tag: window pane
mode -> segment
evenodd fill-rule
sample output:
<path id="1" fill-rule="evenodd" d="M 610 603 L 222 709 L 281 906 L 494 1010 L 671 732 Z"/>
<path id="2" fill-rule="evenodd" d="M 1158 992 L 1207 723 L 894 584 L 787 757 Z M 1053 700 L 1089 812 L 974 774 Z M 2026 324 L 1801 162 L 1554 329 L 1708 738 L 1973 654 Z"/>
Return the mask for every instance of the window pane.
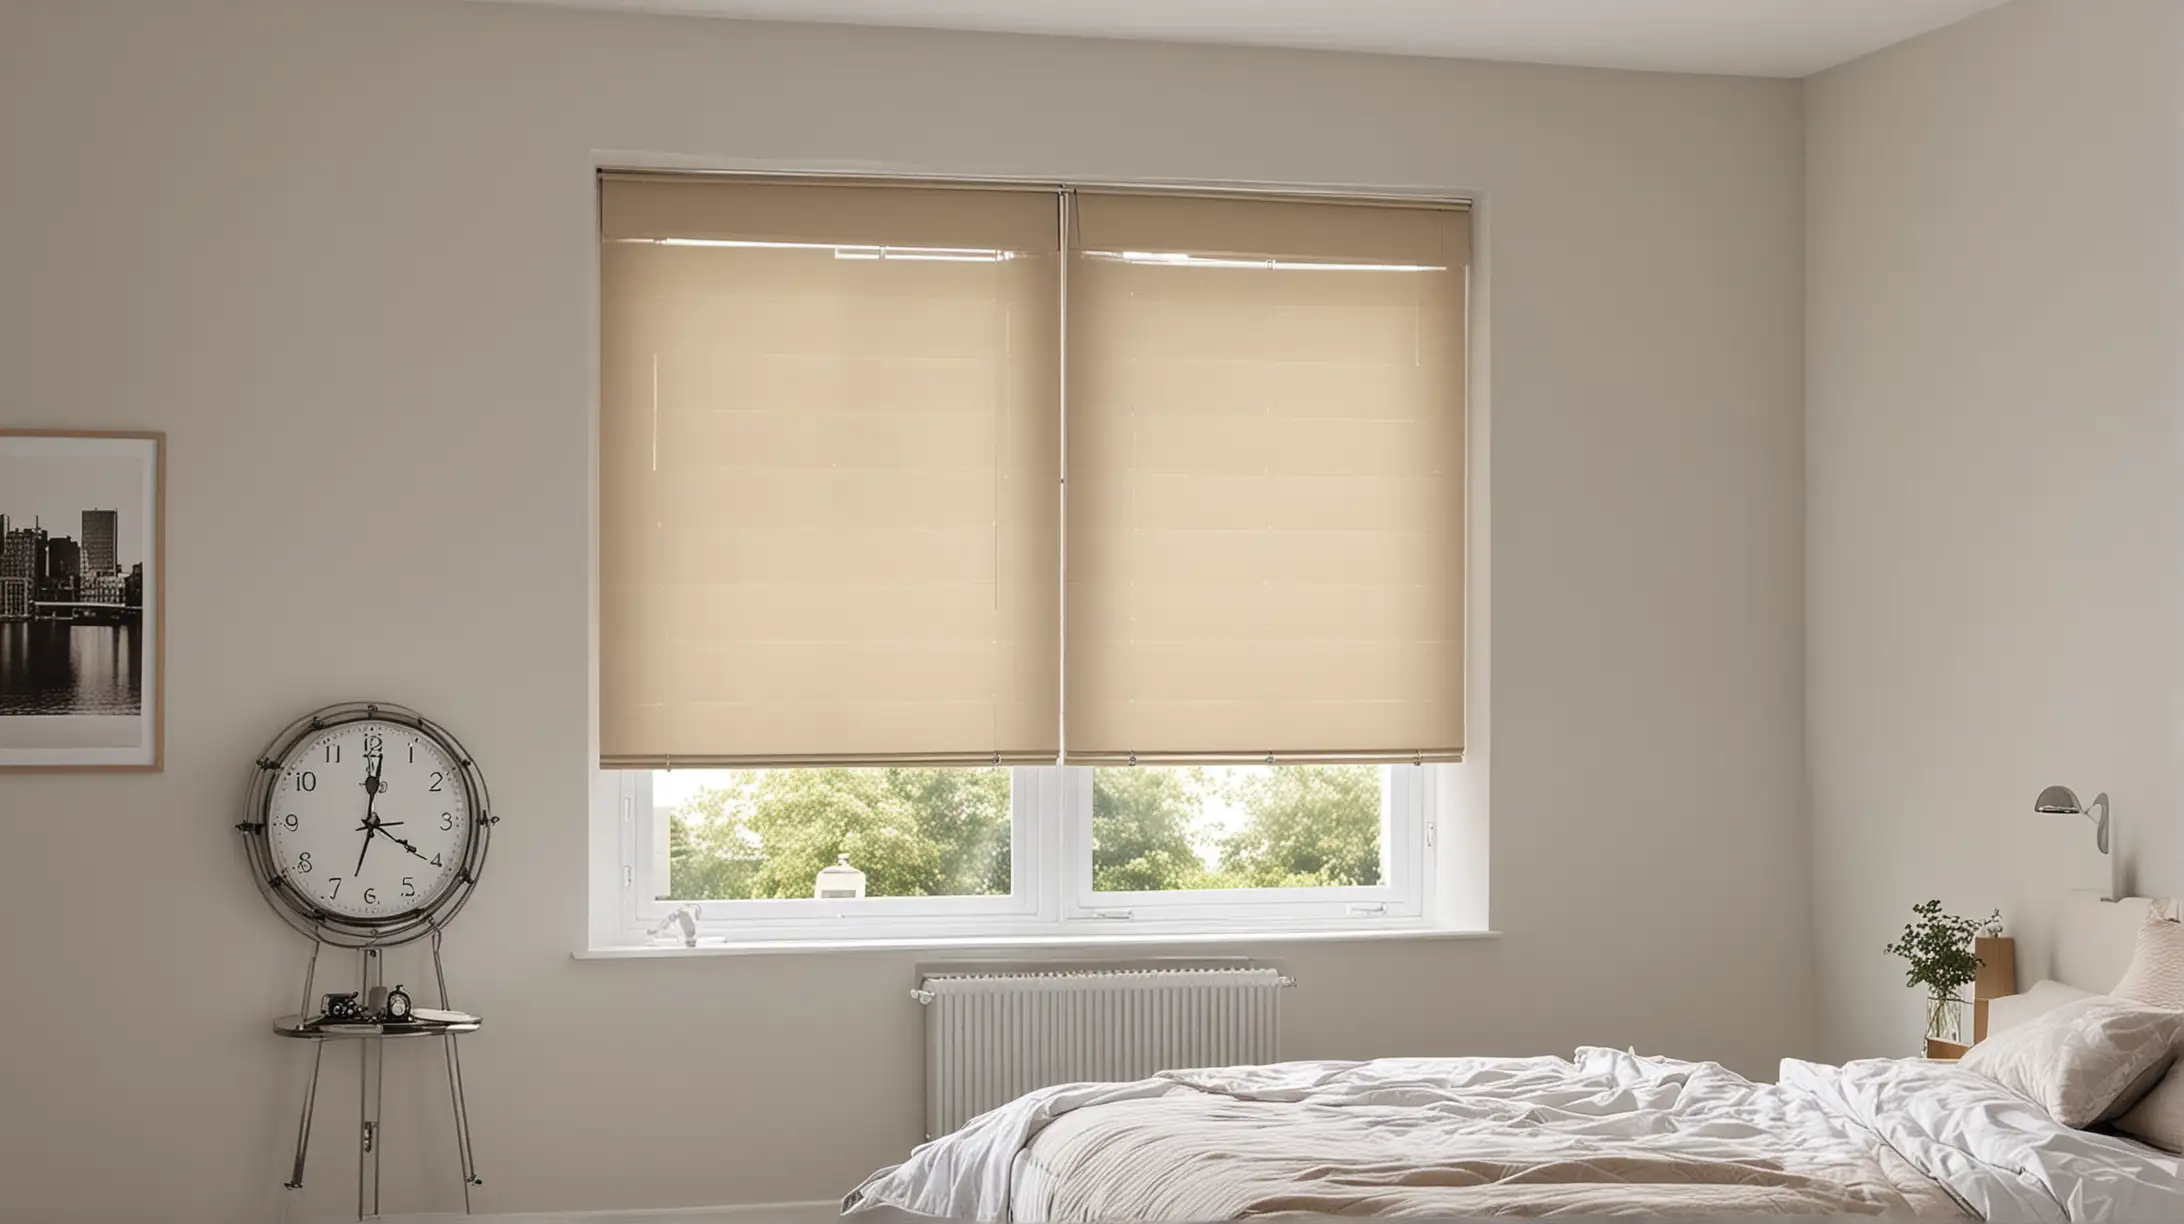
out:
<path id="1" fill-rule="evenodd" d="M 1375 885 L 1385 878 L 1386 769 L 1371 765 L 1102 767 L 1094 771 L 1093 822 L 1093 877 L 1098 891 L 1151 891 Z"/>
<path id="2" fill-rule="evenodd" d="M 843 861 L 864 874 L 867 897 L 1007 895 L 1012 889 L 1010 774 L 1005 768 L 830 768 L 654 772 L 652 779 L 654 845 L 665 844 L 666 871 L 654 870 L 658 897 L 676 901 L 814 897 L 819 871 Z"/>

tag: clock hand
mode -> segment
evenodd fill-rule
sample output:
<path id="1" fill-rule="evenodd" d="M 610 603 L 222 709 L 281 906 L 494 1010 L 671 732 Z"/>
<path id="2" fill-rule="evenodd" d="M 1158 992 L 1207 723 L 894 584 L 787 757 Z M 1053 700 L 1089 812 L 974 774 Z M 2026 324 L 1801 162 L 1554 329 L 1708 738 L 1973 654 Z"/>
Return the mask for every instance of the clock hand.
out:
<path id="1" fill-rule="evenodd" d="M 412 844 L 395 835 L 382 833 L 387 838 L 403 848 L 412 855 L 429 864 L 430 860 L 425 856 Z"/>
<path id="2" fill-rule="evenodd" d="M 364 785 L 368 795 L 366 821 L 367 825 L 373 823 L 376 795 L 384 789 L 383 777 L 384 765 L 384 755 L 377 758 L 377 763 L 365 781 Z"/>
<path id="3" fill-rule="evenodd" d="M 380 774 L 383 769 L 383 755 L 379 765 L 374 767 L 365 780 L 364 785 L 367 792 L 367 811 L 361 828 L 365 835 L 361 846 L 355 874 L 360 876 L 372 839 L 373 832 L 377 824 L 375 812 L 376 796 L 381 789 Z"/>

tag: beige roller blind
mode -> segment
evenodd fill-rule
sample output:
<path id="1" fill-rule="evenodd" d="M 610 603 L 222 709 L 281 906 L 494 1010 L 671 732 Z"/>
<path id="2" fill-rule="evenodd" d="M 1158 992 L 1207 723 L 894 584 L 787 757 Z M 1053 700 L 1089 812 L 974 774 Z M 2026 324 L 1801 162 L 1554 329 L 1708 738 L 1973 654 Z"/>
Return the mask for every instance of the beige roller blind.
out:
<path id="1" fill-rule="evenodd" d="M 1069 760 L 1458 759 L 1464 746 L 1465 336 L 1469 215 L 1451 209 L 1084 192 L 1078 195 L 1068 284 L 1066 753 Z"/>
<path id="2" fill-rule="evenodd" d="M 1059 228 L 1055 192 L 607 177 L 602 182 L 602 363 L 600 481 L 600 732 L 604 766 L 799 764 L 869 760 L 1053 760 L 1059 749 Z"/>

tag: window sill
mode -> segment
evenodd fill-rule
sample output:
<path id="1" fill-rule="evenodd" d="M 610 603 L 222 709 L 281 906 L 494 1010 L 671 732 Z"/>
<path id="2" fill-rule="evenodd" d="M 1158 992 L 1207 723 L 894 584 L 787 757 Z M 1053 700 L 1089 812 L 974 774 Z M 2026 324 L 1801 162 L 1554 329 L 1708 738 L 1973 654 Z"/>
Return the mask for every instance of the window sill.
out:
<path id="1" fill-rule="evenodd" d="M 856 953 L 881 951 L 1010 952 L 1028 949 L 1079 952 L 1146 948 L 1365 942 L 1413 942 L 1491 940 L 1500 938 L 1500 931 L 1408 927 L 1362 929 L 1228 932 L 1210 931 L 1126 934 L 945 936 L 841 939 L 702 940 L 697 947 L 622 945 L 576 950 L 571 957 L 578 960 L 634 960 L 815 953 Z"/>

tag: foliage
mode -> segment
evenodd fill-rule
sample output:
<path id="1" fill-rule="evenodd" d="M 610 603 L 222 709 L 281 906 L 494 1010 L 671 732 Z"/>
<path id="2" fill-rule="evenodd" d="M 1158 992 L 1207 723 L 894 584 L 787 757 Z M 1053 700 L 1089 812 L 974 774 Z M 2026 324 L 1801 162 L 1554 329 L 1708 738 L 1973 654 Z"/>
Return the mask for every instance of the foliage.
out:
<path id="1" fill-rule="evenodd" d="M 762 860 L 734 820 L 721 818 L 730 790 L 710 788 L 671 815 L 669 833 L 670 895 L 678 899 L 717 899 L 755 896 L 753 889 Z"/>
<path id="2" fill-rule="evenodd" d="M 706 787 L 670 813 L 670 897 L 680 900 L 810 897 L 817 872 L 843 856 L 866 875 L 868 896 L 1003 895 L 1011 889 L 1009 774 L 999 769 L 894 768 L 773 770 L 732 773 L 723 785 Z M 1093 772 L 1093 876 L 1101 892 L 1372 884 L 1380 881 L 1381 772 L 1374 766 L 1319 766 L 1258 770 L 1233 779 L 1199 768 L 1105 768 Z M 1241 819 L 1217 844 L 1199 822 L 1209 799 L 1227 804 Z"/>
<path id="3" fill-rule="evenodd" d="M 1226 779 L 1199 768 L 1106 768 L 1094 772 L 1094 887 L 1102 892 L 1367 885 L 1380 882 L 1381 772 L 1374 766 L 1316 766 L 1258 770 Z M 1242 815 L 1241 824 L 1213 845 L 1194 844 L 1198 813 L 1214 797 L 1234 806 Z"/>
<path id="4" fill-rule="evenodd" d="M 1380 771 L 1372 766 L 1327 766 L 1308 769 L 1278 769 L 1250 775 L 1240 781 L 1238 798 L 1247 815 L 1245 825 L 1221 841 L 1223 871 L 1238 878 L 1242 887 L 1294 887 L 1379 884 L 1382 798 Z"/>
<path id="5" fill-rule="evenodd" d="M 1957 991 L 1975 979 L 1983 963 L 1973 950 L 1973 943 L 1983 927 L 2000 920 L 1999 910 L 1986 920 L 1962 918 L 1943 913 L 1940 901 L 1932 900 L 1912 907 L 1918 921 L 1905 927 L 1902 936 L 1883 950 L 1907 960 L 1906 983 L 1915 987 L 1924 986 L 1934 998 L 1957 1001 Z"/>
<path id="6" fill-rule="evenodd" d="M 1000 770 L 890 768 L 757 771 L 735 776 L 726 787 L 708 787 L 674 813 L 670 821 L 670 895 L 677 900 L 811 897 L 817 873 L 843 855 L 866 875 L 869 896 L 974 895 L 1010 890 L 1010 815 L 1008 774 Z"/>
<path id="7" fill-rule="evenodd" d="M 1101 891 L 1155 891 L 1214 886 L 1204 881 L 1205 867 L 1190 839 L 1192 819 L 1198 805 L 1197 791 L 1206 783 L 1202 769 L 1101 769 L 1094 773 L 1093 802 L 1094 886 Z"/>

